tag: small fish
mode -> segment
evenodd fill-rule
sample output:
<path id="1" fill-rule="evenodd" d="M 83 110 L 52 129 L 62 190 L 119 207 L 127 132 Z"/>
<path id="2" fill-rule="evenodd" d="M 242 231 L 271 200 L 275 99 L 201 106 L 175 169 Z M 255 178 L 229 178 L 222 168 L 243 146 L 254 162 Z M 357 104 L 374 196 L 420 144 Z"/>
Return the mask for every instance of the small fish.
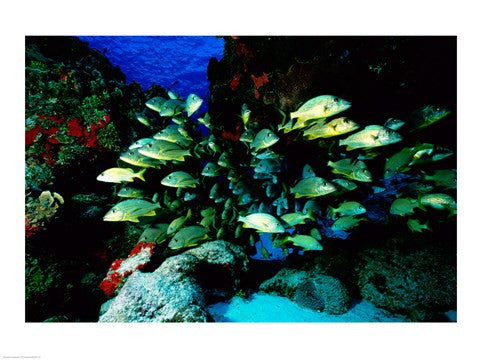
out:
<path id="1" fill-rule="evenodd" d="M 357 218 L 353 215 L 349 215 L 351 216 L 347 216 L 341 217 L 334 222 L 332 226 L 332 230 L 337 231 L 341 230 L 343 231 L 347 231 L 358 225 L 361 221 L 366 221 L 366 219 L 362 218 Z"/>
<path id="2" fill-rule="evenodd" d="M 407 224 L 408 228 L 413 232 L 423 232 L 423 230 L 432 231 L 430 227 L 429 228 L 428 220 L 425 224 L 421 224 L 419 220 L 415 219 L 408 219 Z"/>
<path id="3" fill-rule="evenodd" d="M 406 122 L 402 120 L 395 118 L 390 118 L 385 122 L 384 127 L 385 127 L 395 131 L 402 127 Z"/>
<path id="4" fill-rule="evenodd" d="M 372 176 L 365 163 L 362 160 L 354 161 L 348 158 L 340 160 L 336 162 L 328 161 L 327 166 L 332 167 L 332 173 L 344 175 L 353 180 L 364 182 L 372 182 Z"/>
<path id="5" fill-rule="evenodd" d="M 248 190 L 245 184 L 241 181 L 237 182 L 231 182 L 231 189 L 233 194 L 236 195 L 240 195 L 244 193 Z"/>
<path id="6" fill-rule="evenodd" d="M 223 167 L 227 168 L 231 168 L 233 167 L 231 163 L 230 157 L 227 152 L 223 152 L 220 156 L 217 162 L 217 164 Z"/>
<path id="7" fill-rule="evenodd" d="M 220 176 L 222 171 L 222 167 L 212 162 L 208 162 L 203 169 L 201 174 L 204 176 L 209 177 L 215 177 Z"/>
<path id="8" fill-rule="evenodd" d="M 313 177 L 311 178 L 303 179 L 298 182 L 294 187 L 290 188 L 290 192 L 294 194 L 295 198 L 306 197 L 311 197 L 322 196 L 336 191 L 336 187 L 324 179 L 319 177 Z"/>
<path id="9" fill-rule="evenodd" d="M 161 244 L 168 238 L 167 229 L 169 224 L 163 223 L 151 225 L 146 228 L 140 236 L 138 241 L 141 242 Z"/>
<path id="10" fill-rule="evenodd" d="M 204 228 L 205 227 L 194 225 L 196 226 L 191 226 L 183 228 L 176 233 L 168 245 L 169 248 L 173 250 L 177 250 L 182 248 L 194 246 L 200 242 L 208 238 L 208 229 Z"/>
<path id="11" fill-rule="evenodd" d="M 159 168 L 166 163 L 163 161 L 154 159 L 143 155 L 138 152 L 139 149 L 131 149 L 119 155 L 121 160 L 129 164 L 134 165 L 140 167 L 144 167 Z"/>
<path id="12" fill-rule="evenodd" d="M 266 248 L 262 245 L 261 246 L 261 254 L 263 258 L 267 260 L 270 259 L 271 255 Z"/>
<path id="13" fill-rule="evenodd" d="M 331 207 L 329 207 L 330 213 L 333 216 L 338 213 L 341 216 L 358 215 L 366 213 L 366 208 L 361 204 L 357 202 L 353 201 L 347 201 L 349 202 L 344 202 L 340 204 L 337 208 Z"/>
<path id="14" fill-rule="evenodd" d="M 187 147 L 191 145 L 191 137 L 182 135 L 179 131 L 168 131 L 162 130 L 154 135 L 153 138 L 155 140 L 161 140 L 169 142 L 175 143 L 184 147 Z M 178 128 L 178 130 L 180 129 L 182 128 Z"/>
<path id="15" fill-rule="evenodd" d="M 416 131 L 426 127 L 433 124 L 442 119 L 452 112 L 442 106 L 427 105 L 413 112 L 409 118 L 409 122 L 411 123 L 411 128 L 410 132 Z"/>
<path id="16" fill-rule="evenodd" d="M 259 160 L 268 159 L 278 159 L 283 158 L 278 154 L 269 149 L 265 149 L 267 150 L 257 153 L 253 154 L 255 159 L 261 159 Z"/>
<path id="17" fill-rule="evenodd" d="M 279 141 L 279 137 L 269 129 L 261 129 L 256 135 L 254 139 L 251 144 L 251 148 L 256 152 L 261 151 L 259 150 L 265 149 L 273 145 Z"/>
<path id="18" fill-rule="evenodd" d="M 129 168 L 111 168 L 106 170 L 96 177 L 98 181 L 114 183 L 133 182 L 135 178 L 145 181 L 144 174 L 147 169 L 142 169 L 137 173 L 133 170 Z"/>
<path id="19" fill-rule="evenodd" d="M 443 170 L 437 170 L 431 175 L 424 175 L 423 178 L 426 181 L 431 181 L 437 186 L 443 187 L 449 189 L 455 189 L 457 186 L 457 174 L 456 170 L 452 169 L 445 169 Z"/>
<path id="20" fill-rule="evenodd" d="M 332 120 L 325 124 L 316 124 L 304 131 L 303 135 L 309 140 L 320 138 L 326 138 L 343 135 L 351 132 L 356 130 L 360 128 L 360 126 L 352 120 L 346 117 L 341 117 Z"/>
<path id="21" fill-rule="evenodd" d="M 215 183 L 212 187 L 209 194 L 209 198 L 219 202 L 220 200 L 223 201 L 224 197 L 221 193 L 219 187 L 220 189 L 220 185 L 219 183 Z"/>
<path id="22" fill-rule="evenodd" d="M 123 187 L 118 191 L 117 196 L 127 198 L 144 198 L 145 196 L 145 192 L 144 190 L 131 187 Z"/>
<path id="23" fill-rule="evenodd" d="M 146 112 L 141 112 L 143 113 L 137 113 L 136 115 L 136 119 L 142 124 L 148 127 L 152 127 L 151 122 L 153 121 L 152 117 L 147 114 Z"/>
<path id="24" fill-rule="evenodd" d="M 290 113 L 290 119 L 299 118 L 305 121 L 312 119 L 324 118 L 335 115 L 350 108 L 351 103 L 345 100 L 335 96 L 329 95 L 322 95 L 311 99 L 306 102 L 296 111 Z"/>
<path id="25" fill-rule="evenodd" d="M 312 199 L 305 202 L 305 203 L 302 210 L 303 214 L 320 214 L 321 212 L 321 208 L 319 202 L 316 200 Z"/>
<path id="26" fill-rule="evenodd" d="M 238 221 L 244 222 L 243 227 L 247 228 L 251 228 L 256 230 L 260 232 L 271 233 L 281 233 L 285 232 L 285 228 L 281 225 L 280 221 L 273 216 L 269 214 L 263 213 L 254 213 L 248 215 L 244 217 L 239 215 Z"/>
<path id="27" fill-rule="evenodd" d="M 402 140 L 402 136 L 394 131 L 388 128 L 378 125 L 369 125 L 362 130 L 349 136 L 345 139 L 339 141 L 340 146 L 347 145 L 347 151 L 355 149 L 362 149 L 360 148 L 369 149 L 375 147 L 383 146 L 391 144 L 398 142 Z"/>
<path id="28" fill-rule="evenodd" d="M 185 105 L 183 101 L 181 101 L 174 99 L 169 99 L 162 104 L 160 109 L 159 112 L 160 116 L 165 117 L 171 117 L 180 114 L 185 109 Z"/>
<path id="29" fill-rule="evenodd" d="M 214 223 L 215 217 L 215 208 L 211 207 L 208 208 L 201 211 L 202 220 L 200 221 L 200 225 L 206 228 L 209 228 L 212 223 Z"/>
<path id="30" fill-rule="evenodd" d="M 196 120 L 200 123 L 208 128 L 212 127 L 211 126 L 211 119 L 209 114 L 208 113 L 204 113 L 206 114 L 202 117 L 200 117 Z"/>
<path id="31" fill-rule="evenodd" d="M 415 208 L 419 207 L 419 205 L 416 199 L 408 198 L 398 198 L 391 204 L 390 211 L 391 214 L 402 216 L 413 214 Z"/>
<path id="32" fill-rule="evenodd" d="M 313 178 L 311 177 L 316 177 L 316 175 L 312 167 L 308 164 L 307 164 L 303 167 L 302 174 L 302 179 Z"/>
<path id="33" fill-rule="evenodd" d="M 184 197 L 184 201 L 191 201 L 195 199 L 196 197 L 197 199 L 197 194 L 192 192 L 190 192 L 186 191 Z"/>
<path id="34" fill-rule="evenodd" d="M 174 91 L 173 90 L 169 90 L 168 92 L 167 90 L 167 95 L 168 95 L 170 99 L 174 99 L 175 100 L 180 98 L 178 94 Z"/>
<path id="35" fill-rule="evenodd" d="M 158 160 L 171 160 L 184 161 L 185 156 L 191 156 L 189 149 L 184 149 L 175 143 L 167 141 L 161 140 L 155 140 L 155 142 L 149 143 L 144 146 L 138 150 L 139 154 Z"/>
<path id="36" fill-rule="evenodd" d="M 178 231 L 186 222 L 191 216 L 191 209 L 188 209 L 187 214 L 184 216 L 179 217 L 175 219 L 168 225 L 167 234 L 169 235 Z"/>
<path id="37" fill-rule="evenodd" d="M 315 220 L 310 211 L 309 213 L 305 214 L 301 212 L 288 213 L 281 216 L 281 219 L 290 227 L 301 224 L 305 224 L 305 219 Z"/>
<path id="38" fill-rule="evenodd" d="M 245 127 L 247 125 L 250 119 L 251 113 L 251 112 L 248 108 L 246 104 L 242 104 L 241 117 Z"/>
<path id="39" fill-rule="evenodd" d="M 372 186 L 373 193 L 375 194 L 383 192 L 386 190 L 384 187 L 374 186 Z"/>
<path id="40" fill-rule="evenodd" d="M 246 129 L 241 135 L 239 140 L 244 143 L 248 144 L 252 142 L 253 141 L 255 137 L 255 133 L 254 131 L 250 129 Z"/>
<path id="41" fill-rule="evenodd" d="M 255 166 L 254 171 L 257 173 L 265 173 L 269 174 L 273 173 L 277 173 L 281 172 L 281 162 L 277 159 L 263 159 Z"/>
<path id="42" fill-rule="evenodd" d="M 293 243 L 293 245 L 297 246 L 302 247 L 304 251 L 318 251 L 323 250 L 323 248 L 319 241 L 313 237 L 308 235 L 302 235 L 296 234 L 298 235 L 289 236 L 287 237 L 288 241 L 289 241 Z"/>
<path id="43" fill-rule="evenodd" d="M 439 210 L 446 210 L 450 211 L 450 215 L 456 214 L 457 205 L 454 198 L 452 196 L 442 193 L 434 193 L 432 194 L 427 194 L 419 196 L 419 200 L 422 205 L 430 207 Z"/>
<path id="44" fill-rule="evenodd" d="M 414 196 L 418 196 L 418 194 L 424 194 L 429 192 L 435 188 L 432 185 L 420 182 L 415 182 L 408 184 L 403 193 L 407 195 Z"/>
<path id="45" fill-rule="evenodd" d="M 162 105 L 168 100 L 158 96 L 153 98 L 152 98 L 145 103 L 145 104 L 148 108 L 158 112 L 160 113 Z"/>
<path id="46" fill-rule="evenodd" d="M 239 205 L 246 205 L 252 202 L 253 201 L 253 197 L 252 196 L 249 192 L 245 192 L 247 193 L 242 194 L 239 199 L 238 204 Z"/>
<path id="47" fill-rule="evenodd" d="M 172 187 L 179 188 L 183 188 L 190 187 L 195 188 L 199 181 L 198 179 L 193 178 L 193 176 L 188 173 L 181 171 L 177 171 L 171 173 L 162 179 L 161 182 L 162 185 Z"/>
<path id="48" fill-rule="evenodd" d="M 310 236 L 316 239 L 317 240 L 321 240 L 322 238 L 322 237 L 319 230 L 316 228 L 312 228 L 310 231 Z"/>
<path id="49" fill-rule="evenodd" d="M 203 101 L 198 95 L 194 94 L 189 94 L 186 101 L 185 105 L 185 109 L 187 112 L 187 116 L 189 116 L 189 117 L 200 108 L 203 102 Z"/>
<path id="50" fill-rule="evenodd" d="M 138 218 L 146 216 L 155 216 L 156 214 L 155 210 L 161 207 L 156 203 L 152 203 L 148 201 L 139 199 L 130 199 L 121 202 L 117 204 L 111 209 L 106 214 L 103 219 L 105 221 L 122 221 L 139 222 Z"/>
<path id="51" fill-rule="evenodd" d="M 337 179 L 332 179 L 331 181 L 338 185 L 343 189 L 348 190 L 346 191 L 351 191 L 357 188 L 359 186 L 353 182 L 349 180 L 340 178 L 335 178 Z"/>
<path id="52" fill-rule="evenodd" d="M 155 140 L 152 138 L 143 138 L 136 141 L 129 146 L 129 149 L 135 149 L 140 148 L 149 143 L 153 142 Z"/>

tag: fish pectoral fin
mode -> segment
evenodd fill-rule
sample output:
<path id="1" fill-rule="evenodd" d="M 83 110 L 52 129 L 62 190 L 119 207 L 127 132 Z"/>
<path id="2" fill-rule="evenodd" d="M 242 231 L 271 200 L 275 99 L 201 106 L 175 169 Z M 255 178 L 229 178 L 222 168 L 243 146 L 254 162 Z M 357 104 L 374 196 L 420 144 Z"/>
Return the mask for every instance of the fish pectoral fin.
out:
<path id="1" fill-rule="evenodd" d="M 350 146 L 347 146 L 346 149 L 348 151 L 354 150 L 354 148 Z"/>

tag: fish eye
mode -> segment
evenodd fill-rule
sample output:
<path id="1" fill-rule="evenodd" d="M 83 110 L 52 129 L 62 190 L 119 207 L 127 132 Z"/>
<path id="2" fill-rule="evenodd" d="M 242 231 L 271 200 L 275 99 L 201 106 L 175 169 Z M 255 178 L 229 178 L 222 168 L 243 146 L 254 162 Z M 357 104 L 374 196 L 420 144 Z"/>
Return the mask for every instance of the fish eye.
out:
<path id="1" fill-rule="evenodd" d="M 272 133 L 268 133 L 267 137 L 268 135 L 270 138 L 271 134 Z"/>
<path id="2" fill-rule="evenodd" d="M 363 172 L 366 173 L 367 173 L 367 169 L 363 169 Z"/>
<path id="3" fill-rule="evenodd" d="M 150 142 L 147 146 L 150 148 L 153 146 Z"/>
<path id="4" fill-rule="evenodd" d="M 359 206 L 358 209 L 361 210 L 362 210 L 362 206 Z"/>
<path id="5" fill-rule="evenodd" d="M 325 182 L 323 182 L 323 186 L 326 186 L 328 184 Z"/>
<path id="6" fill-rule="evenodd" d="M 129 152 L 129 155 L 134 155 L 134 153 L 133 152 Z"/>
<path id="7" fill-rule="evenodd" d="M 116 209 L 112 209 L 112 213 L 115 213 L 117 210 Z"/>
<path id="8" fill-rule="evenodd" d="M 386 174 L 390 173 L 390 170 L 388 169 L 386 170 L 385 171 Z"/>
<path id="9" fill-rule="evenodd" d="M 337 97 L 336 96 L 333 100 L 335 101 L 333 102 L 338 102 L 339 98 Z"/>

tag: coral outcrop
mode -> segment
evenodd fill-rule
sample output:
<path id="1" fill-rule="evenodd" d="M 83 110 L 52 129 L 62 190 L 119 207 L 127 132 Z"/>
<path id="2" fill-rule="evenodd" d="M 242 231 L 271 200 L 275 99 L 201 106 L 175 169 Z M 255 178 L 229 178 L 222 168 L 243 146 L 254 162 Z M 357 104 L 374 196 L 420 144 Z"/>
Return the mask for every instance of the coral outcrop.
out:
<path id="1" fill-rule="evenodd" d="M 216 240 L 187 251 L 179 255 L 170 257 L 164 261 L 160 267 L 151 273 L 143 273 L 137 270 L 130 276 L 116 297 L 103 307 L 99 322 L 204 322 L 210 319 L 205 307 L 210 302 L 231 296 L 238 288 L 240 279 L 244 276 L 247 269 L 248 259 L 239 247 L 222 240 Z"/>

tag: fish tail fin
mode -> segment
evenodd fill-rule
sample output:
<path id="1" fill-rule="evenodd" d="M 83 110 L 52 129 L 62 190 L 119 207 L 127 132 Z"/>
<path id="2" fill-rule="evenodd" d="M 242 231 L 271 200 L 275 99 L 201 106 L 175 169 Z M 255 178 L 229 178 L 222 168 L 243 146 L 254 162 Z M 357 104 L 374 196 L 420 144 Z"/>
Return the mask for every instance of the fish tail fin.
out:
<path id="1" fill-rule="evenodd" d="M 335 211 L 333 210 L 335 210 L 332 206 L 328 205 L 330 206 L 327 206 L 327 216 L 333 219 L 334 219 L 335 215 Z"/>
<path id="2" fill-rule="evenodd" d="M 313 209 L 311 208 L 307 210 L 307 214 L 306 214 L 308 219 L 312 220 L 316 220 L 315 219 L 313 215 Z"/>
<path id="3" fill-rule="evenodd" d="M 422 194 L 419 194 L 417 198 L 417 206 L 420 210 L 424 211 L 428 211 L 427 210 L 423 204 L 421 202 Z"/>
<path id="4" fill-rule="evenodd" d="M 191 217 L 192 213 L 191 214 L 191 209 L 189 208 L 186 215 L 186 219 L 184 220 L 187 220 Z"/>
<path id="5" fill-rule="evenodd" d="M 143 169 L 136 174 L 137 178 L 138 178 L 143 181 L 145 182 L 144 174 L 147 169 L 145 168 Z"/>
<path id="6" fill-rule="evenodd" d="M 242 216 L 239 216 L 238 220 L 237 221 L 245 222 L 246 218 Z"/>
<path id="7" fill-rule="evenodd" d="M 339 146 L 347 145 L 345 143 L 345 140 L 339 140 Z"/>

